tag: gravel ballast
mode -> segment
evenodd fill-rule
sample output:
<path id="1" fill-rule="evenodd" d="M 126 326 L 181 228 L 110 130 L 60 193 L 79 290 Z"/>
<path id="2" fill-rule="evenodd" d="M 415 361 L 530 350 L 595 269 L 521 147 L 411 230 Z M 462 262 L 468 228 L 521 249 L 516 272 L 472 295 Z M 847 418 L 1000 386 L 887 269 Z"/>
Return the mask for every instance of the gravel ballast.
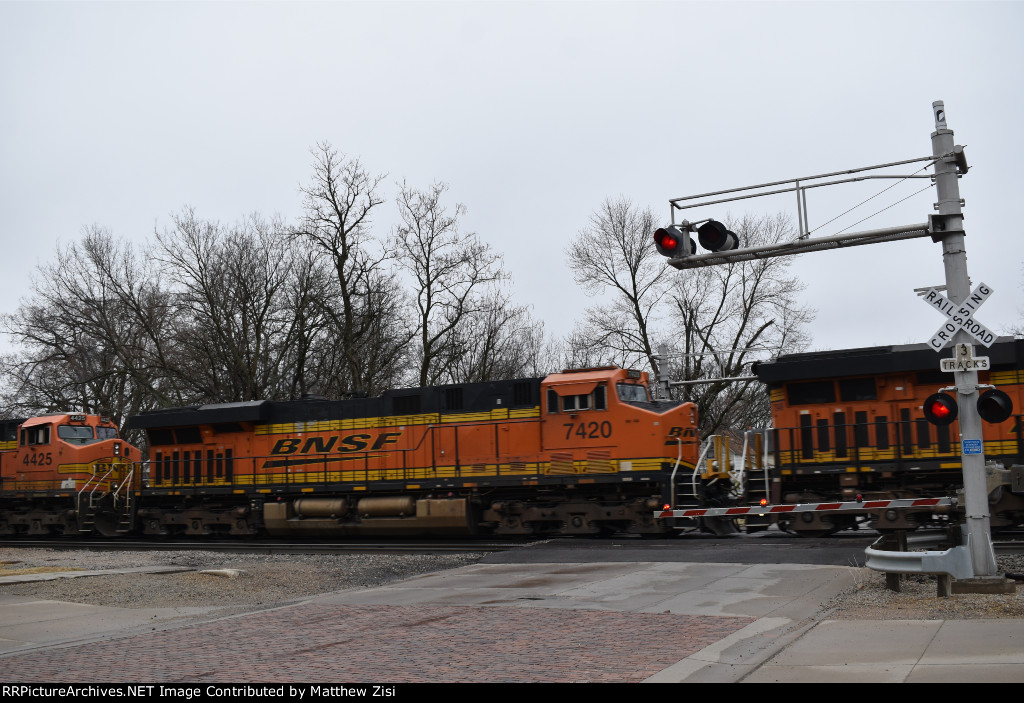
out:
<path id="1" fill-rule="evenodd" d="M 0 595 L 30 596 L 42 599 L 126 608 L 220 606 L 268 606 L 335 591 L 371 587 L 421 574 L 454 568 L 477 562 L 483 555 L 478 553 L 433 555 L 381 554 L 295 554 L 291 555 L 237 554 L 201 551 L 127 551 L 103 552 L 38 549 L 0 550 L 0 576 L 42 567 L 48 570 L 99 570 L 162 566 L 185 567 L 193 570 L 168 573 L 141 573 L 102 575 L 0 585 Z"/>

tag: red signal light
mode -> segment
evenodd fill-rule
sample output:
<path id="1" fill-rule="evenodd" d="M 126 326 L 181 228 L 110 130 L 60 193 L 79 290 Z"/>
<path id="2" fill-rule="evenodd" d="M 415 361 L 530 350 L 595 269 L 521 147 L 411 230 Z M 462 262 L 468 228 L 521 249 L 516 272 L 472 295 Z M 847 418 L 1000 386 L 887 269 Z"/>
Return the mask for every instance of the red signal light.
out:
<path id="1" fill-rule="evenodd" d="M 687 256 L 693 253 L 695 246 L 692 240 L 683 232 L 673 226 L 667 226 L 656 230 L 653 236 L 656 247 L 660 254 L 664 256 L 673 258 Z"/>
<path id="2" fill-rule="evenodd" d="M 958 414 L 958 406 L 956 400 L 950 395 L 943 393 L 935 393 L 928 397 L 923 404 L 923 410 L 926 418 L 930 423 L 938 425 L 949 425 L 955 420 Z"/>
<path id="3" fill-rule="evenodd" d="M 660 229 L 655 232 L 655 241 L 657 245 L 667 250 L 673 250 L 677 248 L 680 241 L 665 229 Z"/>
<path id="4" fill-rule="evenodd" d="M 766 498 L 762 498 L 760 501 L 760 506 L 763 507 L 768 505 L 768 501 Z"/>

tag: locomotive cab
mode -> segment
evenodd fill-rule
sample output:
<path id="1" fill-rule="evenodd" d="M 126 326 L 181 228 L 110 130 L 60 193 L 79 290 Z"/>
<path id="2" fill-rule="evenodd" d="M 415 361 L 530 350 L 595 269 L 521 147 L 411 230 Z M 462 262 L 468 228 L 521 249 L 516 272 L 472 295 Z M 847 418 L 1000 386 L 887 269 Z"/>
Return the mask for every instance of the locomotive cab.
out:
<path id="1" fill-rule="evenodd" d="M 119 438 L 117 427 L 109 418 L 93 415 L 67 413 L 34 418 L 23 421 L 17 431 L 17 442 L 6 442 L 8 450 L 2 453 L 4 488 L 49 489 L 59 482 L 58 488 L 82 488 L 85 483 L 92 483 L 98 469 L 93 464 L 108 466 L 114 463 L 130 462 L 139 457 L 138 451 Z"/>
<path id="2" fill-rule="evenodd" d="M 542 433 L 544 448 L 551 450 L 571 450 L 575 462 L 597 459 L 602 449 L 614 448 L 620 457 L 618 470 L 656 470 L 676 461 L 691 468 L 696 464 L 697 454 L 696 406 L 678 401 L 656 401 L 651 398 L 646 373 L 634 370 L 604 367 L 568 371 L 548 376 L 543 382 Z"/>
<path id="3" fill-rule="evenodd" d="M 43 534 L 99 531 L 114 534 L 129 530 L 132 492 L 132 461 L 139 458 L 138 450 L 119 438 L 116 425 L 107 417 L 78 413 L 62 413 L 3 423 L 4 440 L 0 445 L 0 472 L 5 500 L 0 513 L 0 534 Z"/>
<path id="4" fill-rule="evenodd" d="M 698 473 L 697 464 L 699 445 L 696 405 L 688 402 L 652 399 L 647 374 L 636 370 L 603 367 L 568 371 L 548 376 L 543 382 L 542 431 L 544 450 L 551 450 L 551 467 L 561 466 L 564 471 L 595 474 L 614 472 L 624 481 L 649 481 L 659 487 L 660 498 L 651 507 L 666 504 L 693 506 L 728 501 L 731 488 L 728 479 Z M 634 524 L 627 528 L 636 531 Z"/>

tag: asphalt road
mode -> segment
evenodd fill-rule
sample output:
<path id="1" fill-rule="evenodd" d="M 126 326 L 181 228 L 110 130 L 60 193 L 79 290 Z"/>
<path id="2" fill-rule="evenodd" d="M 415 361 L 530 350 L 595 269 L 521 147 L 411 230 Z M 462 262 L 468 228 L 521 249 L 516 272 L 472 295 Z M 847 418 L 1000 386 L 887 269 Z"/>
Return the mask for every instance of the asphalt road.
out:
<path id="1" fill-rule="evenodd" d="M 521 548 L 492 554 L 485 558 L 485 563 L 609 562 L 682 562 L 705 563 L 785 564 L 860 566 L 864 563 L 865 551 L 879 536 L 873 532 L 841 534 L 826 538 L 802 538 L 771 531 L 753 534 L 737 534 L 724 537 L 711 535 L 689 534 L 670 539 L 646 539 L 625 536 L 611 539 L 561 538 L 532 543 Z"/>

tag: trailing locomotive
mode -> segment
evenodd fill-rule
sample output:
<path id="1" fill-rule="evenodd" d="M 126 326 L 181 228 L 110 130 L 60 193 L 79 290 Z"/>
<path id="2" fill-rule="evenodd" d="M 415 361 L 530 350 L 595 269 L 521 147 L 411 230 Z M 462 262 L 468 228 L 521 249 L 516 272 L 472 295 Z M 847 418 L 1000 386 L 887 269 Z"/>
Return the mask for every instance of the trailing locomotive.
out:
<path id="1" fill-rule="evenodd" d="M 33 535 L 89 533 L 93 531 L 113 535 L 130 530 L 134 505 L 135 463 L 141 459 L 138 449 L 119 438 L 116 425 L 107 417 L 74 413 L 62 413 L 33 418 L 0 420 L 0 535 L 23 534 Z"/>
<path id="2" fill-rule="evenodd" d="M 931 425 L 923 414 L 923 402 L 939 388 L 953 385 L 953 375 L 939 370 L 939 357 L 928 345 L 916 344 L 785 355 L 774 361 L 755 364 L 754 372 L 769 389 L 774 430 L 768 501 L 773 504 L 892 498 L 951 496 L 962 486 L 959 423 L 943 426 Z M 1017 413 L 1002 423 L 984 423 L 984 453 L 989 463 L 991 523 L 994 528 L 1024 523 L 1024 476 L 1010 466 L 1024 464 L 1024 429 L 1020 409 L 1024 407 L 1024 340 L 1003 337 L 986 351 L 992 369 L 979 372 L 979 384 L 993 384 L 1010 396 Z M 809 512 L 781 520 L 783 528 L 812 534 L 823 534 L 854 526 L 855 516 Z M 930 511 L 879 514 L 873 526 L 883 529 L 909 529 L 931 518 Z"/>
<path id="3" fill-rule="evenodd" d="M 729 479 L 714 473 L 695 474 L 698 442 L 694 404 L 651 400 L 645 373 L 608 367 L 563 372 L 540 378 L 393 390 L 379 397 L 333 401 L 311 398 L 288 402 L 262 401 L 159 410 L 129 418 L 130 427 L 147 431 L 150 448 L 146 482 L 138 487 L 137 528 L 145 534 L 318 535 L 491 533 L 501 535 L 633 533 L 661 533 L 667 528 L 652 518 L 652 510 L 673 495 L 684 504 L 718 504 L 728 499 Z"/>

